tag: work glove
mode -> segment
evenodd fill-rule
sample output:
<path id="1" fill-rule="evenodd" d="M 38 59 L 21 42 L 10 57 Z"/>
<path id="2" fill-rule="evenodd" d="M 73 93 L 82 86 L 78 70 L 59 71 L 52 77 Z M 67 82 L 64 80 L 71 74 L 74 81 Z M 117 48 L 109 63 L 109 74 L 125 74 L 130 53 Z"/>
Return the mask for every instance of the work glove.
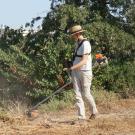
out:
<path id="1" fill-rule="evenodd" d="M 69 68 L 64 68 L 63 71 L 71 71 L 71 69 Z"/>

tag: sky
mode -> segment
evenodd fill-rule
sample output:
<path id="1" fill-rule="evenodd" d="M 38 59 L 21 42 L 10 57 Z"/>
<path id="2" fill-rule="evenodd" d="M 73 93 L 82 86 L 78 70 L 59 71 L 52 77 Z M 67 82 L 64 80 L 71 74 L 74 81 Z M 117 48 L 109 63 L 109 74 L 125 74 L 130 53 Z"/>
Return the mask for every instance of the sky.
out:
<path id="1" fill-rule="evenodd" d="M 50 0 L 0 0 L 0 26 L 3 25 L 10 26 L 8 27 L 15 28 L 19 28 L 22 24 L 23 26 L 28 22 L 29 22 L 34 18 L 38 16 L 44 17 L 45 16 L 48 11 L 49 13 L 50 7 Z M 42 22 L 38 22 L 39 24 Z"/>

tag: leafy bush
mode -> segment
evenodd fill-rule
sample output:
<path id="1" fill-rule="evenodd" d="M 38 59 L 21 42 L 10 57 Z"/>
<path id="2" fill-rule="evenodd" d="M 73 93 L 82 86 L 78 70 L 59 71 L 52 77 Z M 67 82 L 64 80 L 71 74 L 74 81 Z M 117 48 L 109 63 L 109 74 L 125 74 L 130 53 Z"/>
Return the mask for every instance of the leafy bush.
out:
<path id="1" fill-rule="evenodd" d="M 92 88 L 95 90 L 104 89 L 108 91 L 112 91 L 116 92 L 121 93 L 122 97 L 129 97 L 130 95 L 135 93 L 135 68 L 134 70 L 135 62 L 135 39 L 133 35 L 124 31 L 123 27 L 118 27 L 120 26 L 115 24 L 110 23 L 111 20 L 105 18 L 99 13 L 99 9 L 94 9 L 89 5 L 80 6 L 76 6 L 71 4 L 64 4 L 53 10 L 47 14 L 43 21 L 42 26 L 43 29 L 38 32 L 33 34 L 31 32 L 27 37 L 23 38 L 20 36 L 16 42 L 12 42 L 10 43 L 3 49 L 4 44 L 6 40 L 4 39 L 0 41 L 0 58 L 1 66 L 0 70 L 2 75 L 5 75 L 6 78 L 12 78 L 26 85 L 27 88 L 26 95 L 34 99 L 40 100 L 46 97 L 55 91 L 58 87 L 58 75 L 62 76 L 65 81 L 68 81 L 68 77 L 62 70 L 64 66 L 65 60 L 71 60 L 73 50 L 73 42 L 68 34 L 68 28 L 74 24 L 81 24 L 86 31 L 85 36 L 89 39 L 93 39 L 95 44 L 96 45 L 92 45 L 92 50 L 93 62 L 95 57 L 94 56 L 97 50 L 103 51 L 105 56 L 107 56 L 109 61 L 109 65 L 103 68 L 99 67 L 93 69 L 94 78 Z M 60 99 L 64 99 L 66 98 L 64 93 L 62 93 L 56 98 Z M 8 34 L 12 33 L 9 28 Z M 11 44 L 14 43 L 14 45 Z"/>

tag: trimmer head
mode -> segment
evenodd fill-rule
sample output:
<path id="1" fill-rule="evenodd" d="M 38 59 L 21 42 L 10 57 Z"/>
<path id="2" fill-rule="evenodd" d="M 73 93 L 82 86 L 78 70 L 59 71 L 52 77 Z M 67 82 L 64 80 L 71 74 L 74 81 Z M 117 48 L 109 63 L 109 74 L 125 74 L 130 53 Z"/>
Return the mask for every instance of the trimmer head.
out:
<path id="1" fill-rule="evenodd" d="M 28 117 L 29 118 L 34 118 L 34 119 L 38 117 L 39 115 L 39 111 L 37 110 L 30 110 L 26 112 L 26 114 Z"/>

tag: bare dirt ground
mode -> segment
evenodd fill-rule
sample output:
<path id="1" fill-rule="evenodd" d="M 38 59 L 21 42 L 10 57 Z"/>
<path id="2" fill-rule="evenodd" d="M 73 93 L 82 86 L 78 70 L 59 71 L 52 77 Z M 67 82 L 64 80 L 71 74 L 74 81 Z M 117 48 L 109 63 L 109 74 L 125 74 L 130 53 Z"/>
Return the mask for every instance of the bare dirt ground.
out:
<path id="1" fill-rule="evenodd" d="M 80 123 L 78 122 L 73 123 L 72 121 L 76 119 L 75 115 L 76 109 L 74 108 L 67 109 L 57 112 L 46 113 L 42 114 L 37 118 L 33 120 L 28 119 L 24 116 L 17 116 L 12 118 L 6 117 L 8 118 L 0 118 L 0 135 L 135 135 L 135 99 L 126 100 L 121 100 L 113 102 L 103 103 L 98 103 L 98 109 L 100 113 L 96 119 L 94 120 L 89 120 Z M 88 118 L 89 114 L 87 114 Z"/>

